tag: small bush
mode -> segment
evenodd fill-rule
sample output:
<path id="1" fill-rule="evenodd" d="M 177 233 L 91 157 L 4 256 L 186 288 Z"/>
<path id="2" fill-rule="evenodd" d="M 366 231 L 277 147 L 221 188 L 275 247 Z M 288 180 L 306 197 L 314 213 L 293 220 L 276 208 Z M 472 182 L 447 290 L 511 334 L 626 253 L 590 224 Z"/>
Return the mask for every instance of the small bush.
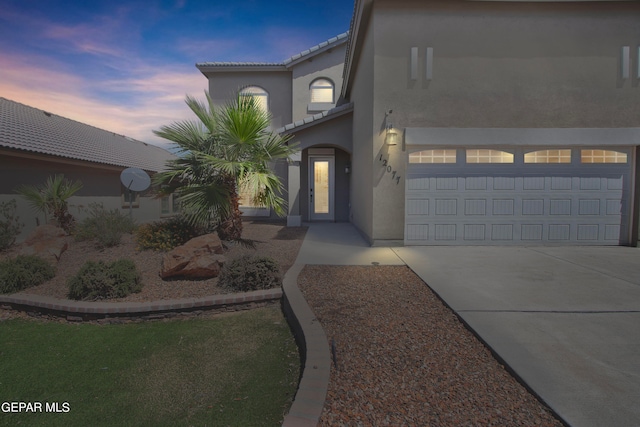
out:
<path id="1" fill-rule="evenodd" d="M 0 293 L 14 293 L 30 287 L 36 286 L 48 280 L 52 279 L 55 275 L 55 269 L 42 258 L 32 255 L 21 255 L 13 259 L 7 260 L 0 262 Z"/>
<path id="2" fill-rule="evenodd" d="M 204 232 L 200 227 L 192 225 L 187 219 L 181 216 L 177 216 L 166 220 L 143 224 L 137 229 L 135 234 L 139 249 L 149 249 L 159 251 L 167 251 L 172 249 L 185 243 L 189 240 L 200 235 Z"/>
<path id="3" fill-rule="evenodd" d="M 110 210 L 106 210 L 101 203 L 91 203 L 88 210 L 89 216 L 81 221 L 76 227 L 76 240 L 85 240 L 96 239 L 96 246 L 100 248 L 116 246 L 120 243 L 123 234 L 133 232 L 136 226 L 133 220 L 127 215 L 122 213 L 116 209 Z"/>
<path id="4" fill-rule="evenodd" d="M 225 264 L 219 276 L 219 285 L 224 288 L 237 292 L 244 292 L 256 290 L 269 289 L 276 287 L 281 286 L 282 280 L 277 262 L 270 258 L 246 255 L 229 262 Z"/>
<path id="5" fill-rule="evenodd" d="M 125 297 L 130 294 L 140 292 L 142 288 L 141 279 L 132 260 L 125 259 L 121 259 L 108 264 L 102 261 L 97 262 L 87 261 L 76 275 L 70 279 L 68 283 L 69 289 L 69 298 L 77 300 L 93 300 L 117 298 Z"/>
<path id="6" fill-rule="evenodd" d="M 0 202 L 0 251 L 8 248 L 15 242 L 16 238 L 24 226 L 24 224 L 19 222 L 19 218 L 16 214 L 17 204 L 15 199 L 5 202 Z"/>

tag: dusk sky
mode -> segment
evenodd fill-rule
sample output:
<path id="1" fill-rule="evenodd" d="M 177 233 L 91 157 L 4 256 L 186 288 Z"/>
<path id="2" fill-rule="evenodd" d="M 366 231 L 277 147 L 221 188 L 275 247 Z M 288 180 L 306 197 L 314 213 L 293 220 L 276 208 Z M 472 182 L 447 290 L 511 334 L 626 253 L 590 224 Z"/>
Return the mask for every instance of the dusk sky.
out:
<path id="1" fill-rule="evenodd" d="M 184 103 L 186 93 L 203 98 L 208 81 L 195 67 L 195 63 L 211 61 L 259 61 L 278 62 L 348 30 L 353 9 L 353 0 L 294 1 L 280 0 L 228 1 L 208 0 L 80 0 L 58 1 L 26 0 L 1 0 L 0 5 L 0 96 L 65 117 L 150 143 L 167 146 L 167 142 L 154 136 L 152 130 L 177 120 L 193 117 Z"/>

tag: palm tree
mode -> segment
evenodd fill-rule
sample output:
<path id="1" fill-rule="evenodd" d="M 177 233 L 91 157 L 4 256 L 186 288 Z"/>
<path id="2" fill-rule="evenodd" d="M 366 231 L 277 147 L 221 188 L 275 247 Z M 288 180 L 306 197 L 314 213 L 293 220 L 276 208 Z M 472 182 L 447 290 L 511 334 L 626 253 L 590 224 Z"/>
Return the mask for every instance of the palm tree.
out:
<path id="1" fill-rule="evenodd" d="M 65 179 L 63 174 L 57 174 L 54 176 L 49 176 L 44 184 L 37 186 L 23 185 L 17 188 L 16 192 L 22 195 L 32 206 L 36 212 L 42 212 L 45 217 L 45 222 L 49 222 L 49 215 L 51 215 L 56 219 L 57 225 L 69 233 L 74 223 L 74 219 L 72 215 L 68 213 L 67 199 L 74 195 L 78 191 L 83 187 L 81 181 L 72 181 Z"/>
<path id="2" fill-rule="evenodd" d="M 291 136 L 269 131 L 270 115 L 261 109 L 254 97 L 240 95 L 219 110 L 215 107 L 209 94 L 205 91 L 206 103 L 201 102 L 190 96 L 186 96 L 186 103 L 199 120 L 188 120 L 161 127 L 155 134 L 177 144 L 180 157 L 168 163 L 168 170 L 155 176 L 155 183 L 160 184 L 163 194 L 176 193 L 186 213 L 193 222 L 204 224 L 215 223 L 220 238 L 224 240 L 240 240 L 242 230 L 241 213 L 239 209 L 239 191 L 248 197 L 254 206 L 272 207 L 277 215 L 286 214 L 286 202 L 281 196 L 283 189 L 282 182 L 269 166 L 278 159 L 288 159 L 297 149 L 289 144 Z"/>

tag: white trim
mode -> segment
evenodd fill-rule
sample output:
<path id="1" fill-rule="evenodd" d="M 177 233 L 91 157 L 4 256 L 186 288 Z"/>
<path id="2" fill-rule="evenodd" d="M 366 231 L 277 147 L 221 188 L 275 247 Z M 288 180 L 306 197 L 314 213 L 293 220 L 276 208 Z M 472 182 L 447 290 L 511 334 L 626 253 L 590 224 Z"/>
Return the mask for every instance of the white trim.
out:
<path id="1" fill-rule="evenodd" d="M 335 162 L 334 149 L 330 148 L 316 148 L 314 149 L 309 149 L 308 160 L 308 186 L 309 190 L 308 199 L 308 213 L 310 221 L 335 221 Z M 328 161 L 328 173 L 329 207 L 329 211 L 325 214 L 313 214 L 313 204 L 311 198 L 311 190 L 313 186 L 314 170 L 313 164 L 315 160 Z"/>
<path id="2" fill-rule="evenodd" d="M 611 146 L 640 146 L 640 128 L 405 128 L 405 142 L 407 146 L 427 146 L 434 148 L 453 146 L 462 146 L 466 147 L 479 146 L 561 146 L 567 147 L 576 146 L 596 146 L 600 147 Z"/>

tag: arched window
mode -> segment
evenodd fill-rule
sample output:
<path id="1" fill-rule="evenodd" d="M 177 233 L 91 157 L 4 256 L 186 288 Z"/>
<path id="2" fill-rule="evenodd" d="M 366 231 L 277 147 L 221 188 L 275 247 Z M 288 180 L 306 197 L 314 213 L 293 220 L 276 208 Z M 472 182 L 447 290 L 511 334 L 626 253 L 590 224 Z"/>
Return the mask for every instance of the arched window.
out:
<path id="1" fill-rule="evenodd" d="M 542 150 L 525 153 L 524 158 L 524 163 L 571 163 L 571 149 L 555 149 L 553 150 Z"/>
<path id="2" fill-rule="evenodd" d="M 311 98 L 311 103 L 334 103 L 334 84 L 329 80 L 324 78 L 320 78 L 313 81 L 310 86 Z"/>
<path id="3" fill-rule="evenodd" d="M 426 163 L 431 164 L 452 163 L 456 163 L 456 149 L 430 149 L 412 153 L 409 154 L 409 163 Z"/>
<path id="4" fill-rule="evenodd" d="M 466 149 L 466 163 L 480 163 L 484 164 L 493 163 L 514 163 L 514 155 L 511 153 L 503 151 L 490 149 Z"/>
<path id="5" fill-rule="evenodd" d="M 268 93 L 263 89 L 257 86 L 247 86 L 240 91 L 240 95 L 245 96 L 251 96 L 255 98 L 259 106 L 264 110 L 262 111 L 268 112 Z"/>
<path id="6" fill-rule="evenodd" d="M 581 149 L 581 163 L 627 163 L 627 154 L 622 152 L 614 151 L 610 150 L 594 149 Z"/>

